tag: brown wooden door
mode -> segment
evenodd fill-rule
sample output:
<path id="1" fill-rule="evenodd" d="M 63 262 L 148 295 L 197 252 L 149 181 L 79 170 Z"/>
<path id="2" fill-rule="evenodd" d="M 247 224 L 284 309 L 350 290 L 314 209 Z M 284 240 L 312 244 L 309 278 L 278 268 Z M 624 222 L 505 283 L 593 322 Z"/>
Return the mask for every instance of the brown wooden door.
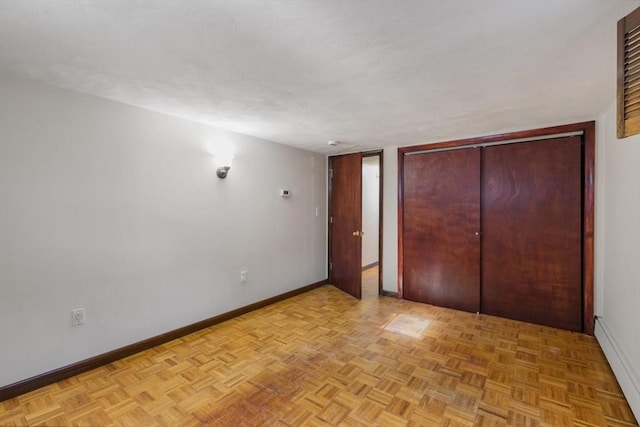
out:
<path id="1" fill-rule="evenodd" d="M 575 331 L 582 330 L 581 197 L 581 145 L 580 136 L 488 147 L 484 149 L 482 267 L 482 312 L 489 314 Z"/>
<path id="2" fill-rule="evenodd" d="M 403 201 L 403 297 L 407 299 L 472 312 L 478 312 L 480 300 L 480 240 L 477 234 L 480 229 L 480 149 L 469 148 L 456 150 L 408 155 L 404 160 Z"/>
<path id="3" fill-rule="evenodd" d="M 362 228 L 362 153 L 348 154 L 330 158 L 331 177 L 330 196 L 331 205 L 330 220 L 330 282 L 340 289 L 357 298 L 361 299 L 362 251 L 362 243 L 360 235 Z"/>

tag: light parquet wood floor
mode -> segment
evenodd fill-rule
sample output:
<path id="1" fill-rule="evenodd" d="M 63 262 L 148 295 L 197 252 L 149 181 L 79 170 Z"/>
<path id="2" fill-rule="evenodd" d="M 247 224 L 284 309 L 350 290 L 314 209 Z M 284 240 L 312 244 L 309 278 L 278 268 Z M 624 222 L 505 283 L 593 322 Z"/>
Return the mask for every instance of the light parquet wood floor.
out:
<path id="1" fill-rule="evenodd" d="M 365 274 L 364 300 L 357 301 L 329 285 L 22 396 L 0 403 L 0 425 L 7 425 L 254 426 L 338 425 L 343 426 L 484 426 L 495 425 L 550 426 L 632 426 L 637 424 L 597 343 L 592 337 L 488 316 L 471 314 L 378 296 L 374 270 Z M 401 314 L 429 320 L 430 324 L 419 339 L 385 330 L 384 326 Z"/>

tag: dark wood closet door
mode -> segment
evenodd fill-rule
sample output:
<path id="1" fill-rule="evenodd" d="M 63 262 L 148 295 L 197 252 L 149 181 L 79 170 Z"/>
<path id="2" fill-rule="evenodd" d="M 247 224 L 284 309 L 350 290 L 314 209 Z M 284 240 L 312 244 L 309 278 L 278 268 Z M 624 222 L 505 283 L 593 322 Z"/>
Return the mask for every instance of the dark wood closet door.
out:
<path id="1" fill-rule="evenodd" d="M 482 249 L 482 312 L 494 315 L 575 331 L 582 330 L 581 215 L 582 196 L 581 181 L 581 137 L 570 137 L 549 140 L 488 147 L 484 149 L 483 196 L 482 214 L 483 226 Z"/>
<path id="2" fill-rule="evenodd" d="M 359 299 L 361 298 L 362 255 L 362 241 L 360 235 L 362 228 L 362 153 L 331 157 L 331 213 L 332 221 L 330 225 L 331 229 L 331 258 L 330 281 L 334 286 Z"/>
<path id="3" fill-rule="evenodd" d="M 480 295 L 480 245 L 478 236 L 480 207 L 480 149 L 471 148 L 411 155 L 404 158 L 403 205 L 403 297 L 407 299 L 476 313 L 479 309 Z"/>

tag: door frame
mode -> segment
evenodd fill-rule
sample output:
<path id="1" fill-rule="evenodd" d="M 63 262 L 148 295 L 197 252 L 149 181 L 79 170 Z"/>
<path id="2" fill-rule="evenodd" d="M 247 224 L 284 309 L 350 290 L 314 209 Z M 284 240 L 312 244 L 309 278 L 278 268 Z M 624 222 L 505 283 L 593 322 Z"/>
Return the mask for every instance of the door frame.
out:
<path id="1" fill-rule="evenodd" d="M 582 132 L 583 152 L 583 192 L 582 221 L 583 225 L 582 236 L 582 305 L 583 319 L 582 332 L 593 336 L 594 330 L 594 192 L 595 154 L 595 121 L 590 121 L 557 126 L 478 137 L 405 147 L 399 147 L 398 152 L 398 298 L 403 298 L 403 207 L 404 197 L 403 190 L 405 153 L 426 152 L 434 150 L 453 149 L 471 146 L 481 146 L 495 143 L 522 142 L 566 134 Z"/>
<path id="2" fill-rule="evenodd" d="M 362 152 L 362 157 L 370 157 L 379 156 L 379 188 L 378 229 L 378 295 L 383 295 L 383 282 L 382 278 L 383 268 L 383 240 L 382 236 L 383 230 L 383 192 L 384 170 L 383 166 L 384 154 L 382 149 Z M 327 225 L 328 231 L 327 235 L 328 241 L 328 247 L 327 268 L 329 280 L 331 280 L 332 268 L 332 227 L 331 220 L 333 207 L 331 202 L 333 190 L 331 175 L 333 159 L 340 156 L 353 153 L 344 153 L 337 155 L 329 156 L 327 164 L 328 166 L 327 172 L 328 188 L 328 206 Z M 362 173 L 362 164 L 360 168 L 360 173 Z"/>

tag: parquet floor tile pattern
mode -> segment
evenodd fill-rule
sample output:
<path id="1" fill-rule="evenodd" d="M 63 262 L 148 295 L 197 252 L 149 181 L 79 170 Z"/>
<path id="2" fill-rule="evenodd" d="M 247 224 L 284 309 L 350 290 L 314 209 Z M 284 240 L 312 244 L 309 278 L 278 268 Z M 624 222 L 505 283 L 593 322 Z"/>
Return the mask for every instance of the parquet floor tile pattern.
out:
<path id="1" fill-rule="evenodd" d="M 0 425 L 226 426 L 502 426 L 633 426 L 637 424 L 596 341 L 588 336 L 520 322 L 462 312 L 385 297 L 377 297 L 376 270 L 366 272 L 361 302 L 328 285 L 19 397 L 0 403 Z M 430 323 L 419 339 L 383 329 L 385 325 L 401 314 L 427 319 Z"/>

